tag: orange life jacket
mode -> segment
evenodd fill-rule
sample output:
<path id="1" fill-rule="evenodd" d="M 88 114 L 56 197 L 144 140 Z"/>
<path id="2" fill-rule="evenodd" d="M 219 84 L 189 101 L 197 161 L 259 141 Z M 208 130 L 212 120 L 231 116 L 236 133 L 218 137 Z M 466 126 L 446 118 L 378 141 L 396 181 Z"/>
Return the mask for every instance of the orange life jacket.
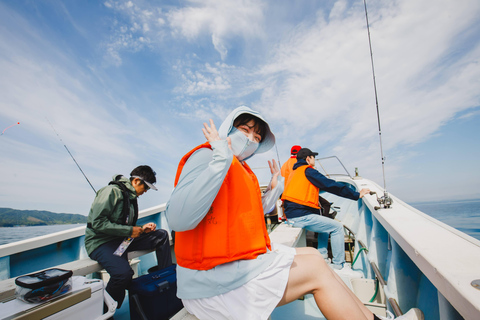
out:
<path id="1" fill-rule="evenodd" d="M 183 267 L 196 270 L 208 270 L 218 265 L 233 261 L 255 259 L 258 255 L 266 252 L 267 246 L 271 251 L 270 240 L 265 223 L 260 190 L 256 176 L 246 163 L 242 165 L 235 156 L 217 195 L 205 217 L 194 229 L 175 233 L 175 251 L 177 263 Z M 197 150 L 201 148 L 212 148 L 208 142 L 193 149 L 182 158 L 178 167 L 175 182 L 176 186 L 184 166 L 190 156 Z"/>
<path id="2" fill-rule="evenodd" d="M 292 172 L 287 183 L 282 196 L 281 200 L 286 200 L 307 206 L 319 209 L 319 188 L 314 185 L 306 178 L 305 173 L 306 168 L 314 168 L 309 165 L 305 165 L 299 167 Z"/>
<path id="3" fill-rule="evenodd" d="M 292 156 L 282 165 L 281 170 L 281 174 L 285 179 L 285 186 L 286 184 L 290 174 L 292 171 L 294 165 L 297 161 L 297 160 L 296 156 Z"/>

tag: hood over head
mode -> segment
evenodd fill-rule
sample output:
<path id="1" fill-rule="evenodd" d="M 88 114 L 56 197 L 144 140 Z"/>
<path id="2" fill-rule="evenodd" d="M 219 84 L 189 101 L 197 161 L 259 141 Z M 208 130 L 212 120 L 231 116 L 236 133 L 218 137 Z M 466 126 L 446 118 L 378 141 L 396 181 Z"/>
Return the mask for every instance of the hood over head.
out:
<path id="1" fill-rule="evenodd" d="M 218 130 L 219 135 L 221 139 L 226 139 L 231 132 L 233 128 L 233 124 L 235 119 L 242 114 L 247 113 L 252 115 L 262 120 L 266 123 L 266 133 L 259 145 L 258 149 L 255 152 L 255 154 L 267 152 L 269 150 L 274 146 L 275 142 L 275 137 L 269 127 L 267 122 L 258 112 L 251 109 L 245 106 L 240 106 L 232 111 L 226 118 L 223 122 Z"/>

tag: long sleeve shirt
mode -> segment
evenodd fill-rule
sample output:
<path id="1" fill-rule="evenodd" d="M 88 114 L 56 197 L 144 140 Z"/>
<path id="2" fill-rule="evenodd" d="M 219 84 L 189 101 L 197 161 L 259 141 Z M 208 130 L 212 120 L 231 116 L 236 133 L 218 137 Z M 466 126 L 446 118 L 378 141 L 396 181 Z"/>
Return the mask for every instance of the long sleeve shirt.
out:
<path id="1" fill-rule="evenodd" d="M 91 206 L 87 221 L 92 227 L 85 230 L 85 247 L 89 255 L 97 248 L 107 242 L 128 237 L 133 233 L 133 220 L 132 218 L 125 224 L 123 213 L 124 200 L 122 191 L 116 186 L 109 185 L 99 190 Z M 123 177 L 119 180 L 129 189 L 128 195 L 132 201 L 137 198 L 135 190 L 128 178 Z M 134 209 L 133 204 L 130 204 L 131 213 L 133 217 Z M 114 181 L 117 175 L 113 176 Z"/>
<path id="2" fill-rule="evenodd" d="M 352 189 L 346 184 L 340 183 L 326 177 L 318 171 L 312 168 L 307 168 L 305 171 L 305 176 L 307 180 L 322 191 L 328 192 L 339 196 L 353 200 L 359 200 L 360 193 Z M 287 218 L 292 218 L 304 216 L 310 214 L 319 214 L 319 210 L 314 208 L 296 203 L 291 201 L 285 200 L 284 203 L 284 207 Z M 298 160 L 292 169 L 295 170 L 300 166 L 309 165 L 305 160 Z"/>
<path id="3" fill-rule="evenodd" d="M 205 148 L 199 149 L 192 154 L 184 166 L 177 185 L 173 191 L 166 208 L 166 215 L 169 226 L 172 230 L 179 231 L 192 230 L 204 218 L 212 204 L 230 167 L 233 157 L 232 151 L 228 147 L 226 140 L 211 142 L 212 150 Z M 258 275 L 271 264 L 276 254 L 267 250 L 267 254 L 259 255 L 255 260 L 242 260 L 226 263 L 209 270 L 194 270 L 177 266 L 177 296 L 182 299 L 192 299 L 210 297 L 225 293 L 241 286 Z M 283 178 L 279 177 L 277 185 L 273 190 L 270 184 L 262 196 L 262 203 L 265 210 L 271 209 L 283 191 Z"/>

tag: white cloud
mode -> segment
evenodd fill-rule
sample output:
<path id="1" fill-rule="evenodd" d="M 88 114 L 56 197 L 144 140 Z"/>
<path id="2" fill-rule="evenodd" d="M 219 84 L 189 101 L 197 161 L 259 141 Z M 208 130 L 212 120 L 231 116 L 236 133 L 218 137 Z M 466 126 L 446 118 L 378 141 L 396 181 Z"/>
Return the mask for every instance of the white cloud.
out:
<path id="1" fill-rule="evenodd" d="M 119 68 L 105 68 L 91 56 L 86 57 L 52 41 L 33 23 L 12 11 L 4 12 L 0 37 L 0 122 L 6 126 L 20 120 L 22 124 L 0 141 L 9 158 L 0 159 L 2 172 L 9 172 L 16 193 L 32 194 L 31 203 L 54 202 L 59 194 L 35 193 L 44 185 L 47 191 L 57 187 L 65 199 L 63 211 L 72 212 L 72 207 L 91 202 L 91 192 L 45 118 L 49 119 L 96 187 L 104 185 L 113 173 L 127 173 L 142 160 L 153 166 L 162 185 L 162 192 L 148 194 L 140 203 L 153 205 L 167 199 L 179 157 L 196 143 L 202 142 L 201 123 L 212 117 L 218 125 L 233 107 L 246 104 L 264 113 L 277 137 L 281 161 L 285 160 L 292 144 L 308 146 L 325 156 L 335 154 L 341 158 L 351 173 L 359 166 L 363 175 L 381 182 L 380 155 L 368 41 L 362 4 L 337 1 L 329 12 L 317 2 L 311 2 L 311 12 L 295 11 L 299 4 L 286 1 L 210 1 L 187 1 L 184 7 L 162 6 L 145 1 L 106 1 L 104 5 L 112 15 L 104 18 L 108 27 L 97 38 L 109 40 L 104 44 L 109 63 Z M 471 109 L 479 106 L 480 52 L 478 33 L 480 2 L 471 0 L 437 2 L 405 0 L 388 2 L 368 1 L 385 152 L 389 177 L 404 175 L 403 162 L 418 154 L 407 147 L 429 140 L 449 121 L 479 114 Z M 308 18 L 292 18 L 285 26 L 275 12 L 308 14 Z M 263 167 L 267 158 L 277 158 L 275 149 L 252 163 Z M 152 70 L 137 68 L 136 62 L 145 58 Z M 89 29 L 79 24 L 72 27 L 83 36 Z M 157 104 L 155 100 L 164 93 L 166 97 Z M 129 65 L 122 65 L 128 51 Z M 24 189 L 27 177 L 32 188 Z M 140 73 L 134 80 L 128 77 L 136 72 Z M 76 201 L 71 194 L 82 193 Z M 48 178 L 51 172 L 57 172 L 55 177 Z M 278 30 L 269 25 L 273 21 Z"/>
<path id="2" fill-rule="evenodd" d="M 228 56 L 229 42 L 232 38 L 239 36 L 245 39 L 252 38 L 261 38 L 265 36 L 262 31 L 264 3 L 260 1 L 246 0 L 239 1 L 229 0 L 218 1 L 212 0 L 206 1 L 190 0 L 184 8 L 172 8 L 165 12 L 154 7 L 150 2 L 106 2 L 106 6 L 122 14 L 127 19 L 118 26 L 119 30 L 106 45 L 116 58 L 120 56 L 119 52 L 123 50 L 139 50 L 144 49 L 134 40 L 140 36 L 147 39 L 149 43 L 157 43 L 162 41 L 166 32 L 170 32 L 175 36 L 183 37 L 191 41 L 203 36 L 208 36 L 213 46 L 223 60 Z M 130 24 L 129 34 L 125 34 L 121 29 Z M 165 23 L 167 20 L 169 24 L 167 31 Z M 119 46 L 120 42 L 124 46 Z M 118 67 L 118 59 L 116 59 Z"/>
<path id="3" fill-rule="evenodd" d="M 478 103 L 478 96 L 471 92 L 480 77 L 478 58 L 478 44 L 470 56 L 460 57 L 459 61 L 447 67 L 439 65 L 442 59 L 449 55 L 456 37 L 475 25 L 475 15 L 479 13 L 479 4 L 470 6 L 465 16 L 467 0 L 460 3 L 448 1 L 434 8 L 423 2 L 413 1 L 402 1 L 370 12 L 373 44 L 379 99 L 383 125 L 390 141 L 385 144 L 389 149 L 401 143 L 415 143 L 426 138 L 457 112 Z M 341 139 L 340 143 L 349 145 L 359 137 L 374 137 L 375 130 L 366 131 L 376 125 L 370 120 L 376 117 L 366 30 L 363 13 L 350 11 L 346 17 L 339 13 L 345 11 L 345 3 L 338 2 L 330 16 L 331 21 L 325 22 L 320 15 L 315 25 L 298 28 L 278 47 L 272 59 L 272 63 L 265 66 L 262 71 L 266 78 L 272 79 L 265 87 L 262 98 L 262 103 L 276 119 L 292 126 L 290 133 L 297 132 L 300 125 L 304 129 L 318 128 L 335 129 L 331 134 Z"/>
<path id="4" fill-rule="evenodd" d="M 21 121 L 20 129 L 1 137 L 2 158 L 0 168 L 3 176 L 9 180 L 8 186 L 4 184 L 1 191 L 3 205 L 26 209 L 40 209 L 87 214 L 94 194 L 65 148 L 70 152 L 97 190 L 108 182 L 111 176 L 116 173 L 128 174 L 133 167 L 147 161 L 159 172 L 159 179 L 170 176 L 165 170 L 175 171 L 166 163 L 171 159 L 164 154 L 175 154 L 179 151 L 166 151 L 182 136 L 171 129 L 174 123 L 148 118 L 147 114 L 139 114 L 137 109 L 127 106 L 119 99 L 110 98 L 104 84 L 94 78 L 103 76 L 100 72 L 95 75 L 95 69 L 86 70 L 41 36 L 21 18 L 16 17 L 17 34 L 0 32 L 0 70 L 0 122 Z M 159 198 L 151 198 L 157 205 Z M 161 196 L 165 202 L 168 193 Z M 29 200 L 22 204 L 22 197 Z"/>
<path id="5" fill-rule="evenodd" d="M 113 20 L 112 27 L 113 31 L 109 39 L 105 42 L 104 46 L 106 51 L 105 56 L 107 65 L 111 64 L 118 67 L 123 63 L 121 52 L 138 52 L 147 49 L 153 49 L 155 44 L 161 42 L 164 36 L 164 32 L 163 27 L 165 23 L 165 16 L 161 9 L 151 8 L 149 4 L 140 2 L 136 3 L 129 1 L 125 2 L 119 1 L 109 1 L 105 3 L 106 7 L 120 13 L 119 17 Z"/>

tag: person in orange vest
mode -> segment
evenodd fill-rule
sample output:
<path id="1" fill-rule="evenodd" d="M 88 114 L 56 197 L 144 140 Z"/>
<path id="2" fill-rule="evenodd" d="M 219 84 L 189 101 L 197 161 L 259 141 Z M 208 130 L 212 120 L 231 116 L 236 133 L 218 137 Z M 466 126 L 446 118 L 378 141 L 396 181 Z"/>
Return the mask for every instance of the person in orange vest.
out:
<path id="1" fill-rule="evenodd" d="M 302 147 L 298 145 L 294 145 L 291 149 L 291 155 L 289 159 L 282 165 L 281 170 L 281 174 L 284 178 L 286 183 L 291 172 L 294 164 L 296 163 L 297 159 L 296 155 L 301 148 Z"/>
<path id="2" fill-rule="evenodd" d="M 282 165 L 281 170 L 281 174 L 284 178 L 285 182 L 285 187 L 286 185 L 291 172 L 293 171 L 293 167 L 297 161 L 297 155 L 298 151 L 302 148 L 300 147 L 302 146 L 296 145 L 291 148 L 291 155 L 289 159 Z M 322 197 L 320 195 L 319 198 L 321 208 L 321 212 L 323 216 L 325 216 L 333 218 L 330 214 L 331 203 Z"/>
<path id="3" fill-rule="evenodd" d="M 273 177 L 262 195 L 255 175 L 245 161 L 256 154 L 267 152 L 274 146 L 275 138 L 263 116 L 247 107 L 242 106 L 232 111 L 217 131 L 212 119 L 201 129 L 207 141 L 186 153 L 180 161 L 174 183 L 175 187 L 166 206 L 166 216 L 169 227 L 176 232 L 175 249 L 177 264 L 177 296 L 182 299 L 185 308 L 199 319 L 209 319 L 266 320 L 275 307 L 289 303 L 308 293 L 312 293 L 322 312 L 327 318 L 364 319 L 373 320 L 374 316 L 353 294 L 327 264 L 315 248 L 293 248 L 270 242 L 264 219 L 264 208 L 270 207 L 283 191 L 284 181 L 274 160 L 268 162 Z"/>
<path id="4" fill-rule="evenodd" d="M 307 148 L 302 148 L 297 154 L 297 160 L 284 191 L 282 197 L 284 204 L 284 212 L 288 220 L 293 223 L 293 227 L 298 227 L 318 233 L 318 250 L 322 256 L 326 259 L 328 258 L 327 248 L 329 235 L 331 239 L 332 253 L 333 257 L 332 262 L 332 267 L 337 270 L 343 269 L 345 264 L 345 251 L 343 225 L 339 222 L 321 215 L 320 212 L 319 191 L 326 191 L 342 197 L 357 200 L 371 191 L 367 187 L 358 192 L 351 189 L 346 185 L 337 182 L 326 177 L 314 169 L 315 163 L 315 156 L 319 154 Z"/>

